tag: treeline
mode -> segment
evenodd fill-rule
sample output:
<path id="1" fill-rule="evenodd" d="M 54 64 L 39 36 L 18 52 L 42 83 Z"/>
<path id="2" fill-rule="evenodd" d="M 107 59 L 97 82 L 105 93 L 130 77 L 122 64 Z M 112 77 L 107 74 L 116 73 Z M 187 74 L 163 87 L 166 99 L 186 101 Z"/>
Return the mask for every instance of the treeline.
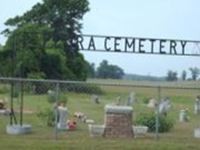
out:
<path id="1" fill-rule="evenodd" d="M 167 73 L 166 80 L 168 81 L 172 81 L 183 80 L 183 81 L 187 80 L 191 80 L 195 81 L 199 79 L 200 72 L 200 68 L 194 67 L 190 67 L 188 70 L 190 74 L 190 77 L 188 77 L 188 74 L 186 70 L 183 70 L 181 74 L 178 76 L 178 73 L 175 71 L 169 70 Z"/>
<path id="2" fill-rule="evenodd" d="M 161 77 L 146 75 L 129 74 L 125 74 L 123 77 L 123 79 L 129 80 L 144 81 L 144 80 L 147 81 L 176 81 L 181 80 L 183 81 L 190 80 L 194 81 L 199 80 L 200 73 L 200 69 L 196 67 L 190 67 L 187 71 L 185 70 L 182 71 L 181 74 L 178 74 L 177 71 L 169 70 L 168 71 L 166 75 L 166 76 Z"/>
<path id="3" fill-rule="evenodd" d="M 143 75 L 131 74 L 125 74 L 123 77 L 123 79 L 128 80 L 143 81 L 165 81 L 165 77 L 159 77 L 147 75 Z"/>
<path id="4" fill-rule="evenodd" d="M 115 79 L 122 79 L 125 74 L 123 70 L 123 69 L 116 65 L 109 64 L 107 60 L 103 60 L 97 68 L 96 69 L 94 63 L 87 65 L 89 66 L 88 71 L 88 77 L 91 78 L 99 78 L 106 79 L 110 78 Z"/>
<path id="5" fill-rule="evenodd" d="M 126 74 L 123 69 L 116 65 L 108 64 L 110 63 L 106 60 L 103 60 L 98 67 L 97 66 L 96 68 L 94 63 L 88 63 L 87 74 L 88 72 L 88 78 L 92 78 L 111 79 L 123 79 L 128 80 L 145 81 L 143 80 L 150 81 L 175 81 L 180 80 L 184 81 L 189 80 L 198 80 L 200 75 L 200 69 L 196 67 L 191 67 L 188 69 L 188 73 L 186 70 L 183 70 L 181 74 L 178 74 L 177 71 L 169 70 L 166 75 L 166 76 L 161 77 L 146 75 L 130 74 Z"/>

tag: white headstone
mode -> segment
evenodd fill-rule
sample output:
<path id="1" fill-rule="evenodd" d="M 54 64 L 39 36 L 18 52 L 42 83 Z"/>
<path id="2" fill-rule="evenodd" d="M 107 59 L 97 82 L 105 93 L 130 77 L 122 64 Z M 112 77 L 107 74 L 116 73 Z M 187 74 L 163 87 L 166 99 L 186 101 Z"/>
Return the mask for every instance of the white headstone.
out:
<path id="1" fill-rule="evenodd" d="M 58 118 L 57 128 L 63 130 L 67 129 L 67 122 L 66 124 L 67 120 L 67 108 L 62 106 L 59 106 L 58 108 L 58 112 L 59 120 Z"/>
<path id="2" fill-rule="evenodd" d="M 128 98 L 127 102 L 127 106 L 130 106 L 134 104 L 136 99 L 135 98 L 135 93 L 133 92 L 131 92 Z"/>
<path id="3" fill-rule="evenodd" d="M 151 100 L 150 98 L 148 105 L 147 103 L 147 107 L 151 108 L 155 108 L 157 104 L 157 100 L 156 100 L 152 98 Z"/>
<path id="4" fill-rule="evenodd" d="M 167 113 L 171 107 L 171 104 L 169 98 L 166 98 L 162 100 L 161 101 L 159 105 L 159 114 L 167 115 Z"/>
<path id="5" fill-rule="evenodd" d="M 6 127 L 6 131 L 8 134 L 15 135 L 27 134 L 32 132 L 32 126 L 28 124 L 18 125 L 20 124 L 17 124 L 13 125 L 7 125 Z"/>
<path id="6" fill-rule="evenodd" d="M 196 128 L 195 130 L 194 128 L 194 137 L 196 138 L 200 138 L 200 128 Z"/>
<path id="7" fill-rule="evenodd" d="M 179 115 L 179 121 L 181 122 L 185 122 L 189 121 L 189 118 L 188 113 L 186 109 L 181 109 Z"/>
<path id="8" fill-rule="evenodd" d="M 102 136 L 103 136 L 104 131 L 105 129 L 105 125 L 94 125 L 90 124 L 88 125 L 89 129 L 89 132 L 91 137 Z"/>
<path id="9" fill-rule="evenodd" d="M 143 126 L 139 125 L 140 126 L 133 126 L 134 136 L 136 137 L 141 135 L 145 135 L 147 132 L 148 131 L 148 127 L 147 126 Z"/>

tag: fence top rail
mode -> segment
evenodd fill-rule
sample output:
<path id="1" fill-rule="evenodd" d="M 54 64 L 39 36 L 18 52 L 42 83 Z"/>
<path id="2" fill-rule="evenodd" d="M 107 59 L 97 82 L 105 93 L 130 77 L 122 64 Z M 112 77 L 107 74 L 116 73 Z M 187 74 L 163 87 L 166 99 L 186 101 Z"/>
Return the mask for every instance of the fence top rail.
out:
<path id="1" fill-rule="evenodd" d="M 171 85 L 173 86 L 160 85 L 155 85 L 141 84 L 137 84 L 129 83 L 131 84 L 117 83 L 112 83 L 102 82 L 98 82 L 92 81 L 94 82 L 88 81 L 76 81 L 62 80 L 58 80 L 40 79 L 30 79 L 20 78 L 4 77 L 0 77 L 0 81 L 15 82 L 30 82 L 43 83 L 60 84 L 86 84 L 91 85 L 108 86 L 113 86 L 130 87 L 147 88 L 155 88 L 172 89 L 177 89 L 194 90 L 200 90 L 200 87 L 195 87 L 181 86 Z"/>

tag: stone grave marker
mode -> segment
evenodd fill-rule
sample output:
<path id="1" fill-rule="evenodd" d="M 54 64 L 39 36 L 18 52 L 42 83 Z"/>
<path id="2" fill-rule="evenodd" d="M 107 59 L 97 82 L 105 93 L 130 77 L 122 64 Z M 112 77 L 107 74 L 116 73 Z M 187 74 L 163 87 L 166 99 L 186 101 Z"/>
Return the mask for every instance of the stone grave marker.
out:
<path id="1" fill-rule="evenodd" d="M 110 105 L 106 105 L 105 108 L 105 119 L 104 124 L 105 122 L 105 127 L 103 136 L 107 138 L 132 138 L 134 134 L 133 132 L 132 123 L 132 115 L 133 111 L 132 107 L 128 106 L 122 106 Z"/>
<path id="2" fill-rule="evenodd" d="M 151 98 L 148 103 L 147 106 L 147 107 L 152 108 L 156 108 L 156 107 L 158 103 L 156 99 L 152 98 Z"/>
<path id="3" fill-rule="evenodd" d="M 158 107 L 159 114 L 164 115 L 166 116 L 168 111 L 169 111 L 171 107 L 171 103 L 169 98 L 165 98 L 163 99 L 162 99 Z"/>
<path id="4" fill-rule="evenodd" d="M 188 122 L 189 120 L 188 111 L 185 109 L 181 109 L 179 115 L 179 121 L 182 122 Z"/>
<path id="5" fill-rule="evenodd" d="M 194 111 L 195 114 L 200 114 L 200 96 L 197 96 L 195 100 Z"/>
<path id="6" fill-rule="evenodd" d="M 57 128 L 61 130 L 66 130 L 67 128 L 67 122 L 66 124 L 67 120 L 67 116 L 68 112 L 67 111 L 67 107 L 61 106 L 59 106 L 58 109 L 58 114 L 59 118 L 58 119 Z"/>
<path id="7" fill-rule="evenodd" d="M 196 128 L 195 130 L 194 128 L 194 137 L 196 138 L 200 138 L 200 128 Z"/>
<path id="8" fill-rule="evenodd" d="M 135 93 L 133 92 L 132 91 L 129 95 L 127 102 L 127 104 L 125 105 L 130 106 L 134 104 L 136 100 L 135 97 Z"/>
<path id="9" fill-rule="evenodd" d="M 100 104 L 100 100 L 98 95 L 92 95 L 92 101 L 96 104 Z"/>

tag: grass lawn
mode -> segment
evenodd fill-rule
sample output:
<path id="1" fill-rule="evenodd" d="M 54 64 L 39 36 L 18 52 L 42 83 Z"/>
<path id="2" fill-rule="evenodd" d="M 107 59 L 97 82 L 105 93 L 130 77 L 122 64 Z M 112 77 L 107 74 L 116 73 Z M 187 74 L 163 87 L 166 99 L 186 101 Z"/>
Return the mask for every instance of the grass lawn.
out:
<path id="1" fill-rule="evenodd" d="M 196 150 L 200 149 L 200 139 L 193 138 L 193 129 L 200 126 L 200 116 L 194 115 L 193 112 L 193 107 L 195 98 L 200 92 L 199 90 L 188 90 L 164 89 L 160 92 L 162 97 L 169 96 L 172 101 L 172 107 L 170 113 L 167 115 L 175 121 L 174 129 L 167 133 L 159 134 L 159 139 L 155 140 L 155 134 L 149 134 L 137 138 L 129 139 L 107 139 L 100 137 L 93 138 L 89 136 L 88 127 L 85 123 L 78 122 L 78 126 L 76 131 L 69 131 L 59 132 L 56 141 L 55 139 L 54 128 L 48 127 L 45 125 L 45 121 L 37 117 L 37 113 L 42 110 L 53 107 L 47 102 L 47 95 L 37 95 L 25 94 L 24 101 L 24 110 L 33 112 L 34 113 L 24 115 L 24 122 L 33 125 L 33 132 L 28 135 L 15 136 L 6 134 L 5 130 L 6 126 L 9 122 L 9 116 L 0 116 L 0 150 L 60 150 L 64 149 L 75 150 L 102 150 L 106 149 L 111 150 L 120 150 L 124 149 L 131 150 Z M 105 104 L 116 102 L 116 97 L 120 96 L 123 100 L 127 99 L 130 92 L 134 91 L 138 100 L 136 104 L 133 107 L 134 111 L 133 120 L 142 112 L 149 111 L 145 103 L 145 99 L 152 97 L 158 98 L 157 89 L 114 86 L 102 86 L 102 89 L 106 92 L 100 96 L 101 104 L 94 104 L 91 100 L 91 94 L 79 94 L 70 92 L 66 94 L 68 98 L 67 106 L 69 111 L 69 118 L 72 118 L 74 112 L 79 111 L 84 113 L 98 124 L 103 124 L 104 120 L 104 108 Z M 187 107 L 189 109 L 190 121 L 185 123 L 178 122 L 179 109 Z M 199 86 L 195 83 L 190 82 L 188 83 L 181 83 L 182 85 L 191 86 Z M 15 107 L 17 111 L 19 108 L 19 104 L 18 100 L 15 100 Z M 9 93 L 2 93 L 0 97 L 8 97 Z M 20 117 L 18 113 L 16 117 Z M 167 84 L 166 82 L 161 84 Z"/>

